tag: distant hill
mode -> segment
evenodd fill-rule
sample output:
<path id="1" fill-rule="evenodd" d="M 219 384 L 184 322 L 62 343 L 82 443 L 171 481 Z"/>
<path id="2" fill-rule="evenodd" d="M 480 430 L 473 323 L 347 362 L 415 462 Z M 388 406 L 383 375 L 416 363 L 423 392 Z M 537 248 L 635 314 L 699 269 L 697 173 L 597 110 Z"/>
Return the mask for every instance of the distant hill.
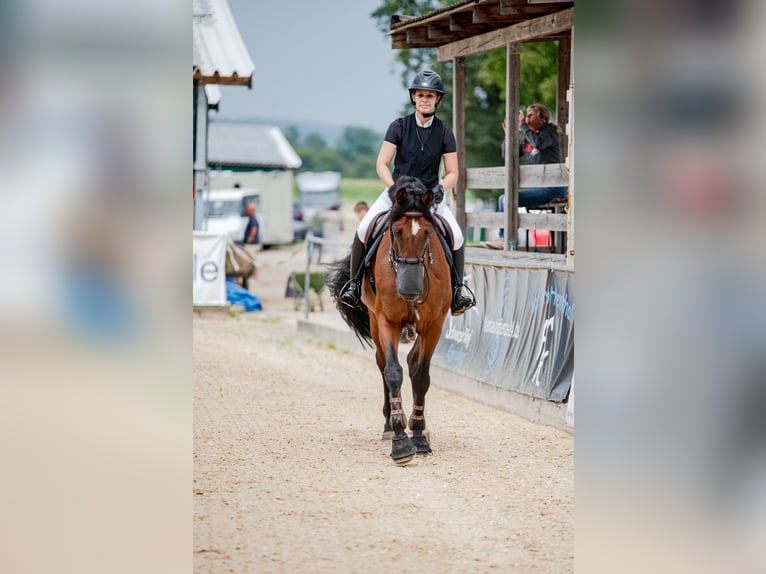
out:
<path id="1" fill-rule="evenodd" d="M 268 125 L 273 125 L 278 127 L 284 132 L 291 127 L 297 128 L 301 142 L 310 134 L 318 134 L 326 143 L 328 147 L 335 148 L 344 131 L 347 126 L 340 126 L 296 120 L 282 120 L 271 118 L 250 118 L 234 120 L 235 119 L 217 119 L 211 115 L 211 122 L 220 123 L 238 123 Z"/>

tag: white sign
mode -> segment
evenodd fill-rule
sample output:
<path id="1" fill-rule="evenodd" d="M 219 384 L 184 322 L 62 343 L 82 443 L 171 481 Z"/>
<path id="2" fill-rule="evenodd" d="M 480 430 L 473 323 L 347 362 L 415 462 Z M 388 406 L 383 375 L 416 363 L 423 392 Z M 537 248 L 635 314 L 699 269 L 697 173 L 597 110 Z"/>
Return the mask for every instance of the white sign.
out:
<path id="1" fill-rule="evenodd" d="M 225 279 L 225 265 L 226 235 L 194 231 L 193 236 L 193 306 L 227 306 Z"/>

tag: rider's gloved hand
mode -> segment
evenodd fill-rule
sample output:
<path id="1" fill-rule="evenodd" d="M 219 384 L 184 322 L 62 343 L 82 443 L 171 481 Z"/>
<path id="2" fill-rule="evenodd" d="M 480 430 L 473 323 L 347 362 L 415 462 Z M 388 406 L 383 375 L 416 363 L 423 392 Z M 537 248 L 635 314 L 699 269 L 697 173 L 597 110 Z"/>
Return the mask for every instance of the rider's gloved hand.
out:
<path id="1" fill-rule="evenodd" d="M 434 194 L 434 203 L 439 204 L 443 201 L 444 197 L 444 189 L 442 184 L 438 183 L 431 190 Z"/>

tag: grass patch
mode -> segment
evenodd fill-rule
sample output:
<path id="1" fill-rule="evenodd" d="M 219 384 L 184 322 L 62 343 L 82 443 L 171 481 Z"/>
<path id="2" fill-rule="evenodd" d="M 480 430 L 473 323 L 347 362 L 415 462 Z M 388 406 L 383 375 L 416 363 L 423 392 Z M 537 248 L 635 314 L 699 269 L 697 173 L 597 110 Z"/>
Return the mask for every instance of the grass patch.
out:
<path id="1" fill-rule="evenodd" d="M 383 189 L 383 184 L 377 179 L 342 178 L 340 186 L 341 197 L 344 203 L 352 205 L 359 201 L 365 201 L 371 205 L 378 197 Z"/>
<path id="2" fill-rule="evenodd" d="M 359 201 L 364 200 L 370 204 L 375 201 L 383 190 L 383 184 L 377 179 L 342 178 L 340 188 L 341 196 L 344 203 L 354 204 Z M 466 192 L 466 201 L 476 201 L 477 195 L 474 190 L 468 189 Z"/>

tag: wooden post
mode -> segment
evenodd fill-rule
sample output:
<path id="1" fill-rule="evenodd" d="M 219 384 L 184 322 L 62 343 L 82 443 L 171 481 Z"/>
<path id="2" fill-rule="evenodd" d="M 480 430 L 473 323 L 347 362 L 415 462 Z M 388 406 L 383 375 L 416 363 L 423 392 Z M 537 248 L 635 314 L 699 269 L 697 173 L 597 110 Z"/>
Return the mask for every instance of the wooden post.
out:
<path id="1" fill-rule="evenodd" d="M 466 156 L 465 133 L 466 122 L 465 103 L 465 65 L 464 58 L 458 57 L 453 59 L 453 128 L 456 138 L 458 165 L 458 179 L 454 189 L 455 195 L 455 217 L 465 236 L 466 226 Z"/>
<path id="2" fill-rule="evenodd" d="M 507 44 L 506 87 L 506 123 L 505 146 L 505 196 L 504 207 L 506 216 L 505 227 L 505 250 L 516 251 L 518 244 L 518 199 L 519 177 L 519 160 L 518 153 L 519 145 L 518 112 L 520 107 L 519 96 L 520 70 L 519 45 L 515 42 Z"/>
<path id="3" fill-rule="evenodd" d="M 566 260 L 568 268 L 574 268 L 575 245 L 574 236 L 574 208 L 575 180 L 574 175 L 575 171 L 574 134 L 574 40 L 574 27 L 572 27 L 570 36 L 571 42 L 571 70 L 570 83 L 568 93 L 568 102 L 570 112 L 568 126 L 568 134 L 569 152 L 567 160 L 569 171 L 568 202 L 567 233 Z"/>
<path id="4" fill-rule="evenodd" d="M 204 226 L 204 214 L 203 210 L 207 181 L 207 165 L 208 113 L 207 98 L 203 84 L 195 81 L 194 85 L 195 95 L 195 122 L 193 167 L 195 196 L 194 201 L 193 230 L 202 230 Z"/>
<path id="5" fill-rule="evenodd" d="M 568 134 L 567 125 L 569 121 L 569 105 L 567 101 L 567 92 L 570 86 L 571 66 L 571 36 L 559 39 L 558 48 L 557 98 L 556 123 L 562 128 L 561 145 L 562 156 L 561 161 L 566 162 L 568 151 Z"/>

